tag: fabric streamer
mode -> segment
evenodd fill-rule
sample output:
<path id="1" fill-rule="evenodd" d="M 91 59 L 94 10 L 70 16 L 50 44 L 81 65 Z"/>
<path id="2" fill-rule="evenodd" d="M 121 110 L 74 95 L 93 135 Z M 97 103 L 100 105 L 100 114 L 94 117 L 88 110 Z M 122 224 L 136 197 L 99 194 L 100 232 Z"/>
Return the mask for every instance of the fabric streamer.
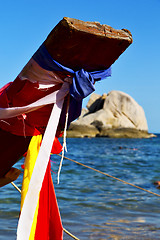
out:
<path id="1" fill-rule="evenodd" d="M 62 225 L 59 211 L 54 190 L 50 169 L 50 163 L 49 161 L 48 165 L 39 195 L 37 206 L 34 214 L 34 218 L 32 222 L 31 232 L 30 233 L 29 240 L 37 240 L 52 239 L 56 239 L 61 240 L 63 237 L 63 229 Z M 21 197 L 21 209 L 22 211 L 23 204 L 26 196 L 33 171 L 38 154 L 40 147 L 42 139 L 42 135 L 37 135 L 39 136 L 33 136 L 30 143 L 25 161 L 25 168 L 23 178 Z M 60 153 L 61 149 L 61 148 L 59 150 Z M 57 152 L 57 148 L 56 151 Z"/>
<path id="2" fill-rule="evenodd" d="M 17 240 L 29 240 L 36 239 L 40 240 L 41 227 L 43 226 L 41 222 L 39 229 L 35 219 L 43 219 L 43 215 L 40 214 L 41 210 L 41 204 L 40 206 L 41 199 L 47 202 L 46 206 L 53 202 L 54 206 L 52 209 L 45 207 L 47 212 L 51 210 L 56 213 L 56 220 L 52 214 L 52 218 L 53 232 L 49 227 L 45 227 L 48 232 L 48 238 L 44 234 L 42 239 L 54 239 L 60 240 L 62 237 L 62 228 L 56 200 L 50 174 L 50 167 L 49 162 L 53 141 L 54 141 L 59 124 L 65 125 L 65 118 L 66 114 L 65 101 L 67 95 L 70 94 L 70 100 L 68 112 L 68 124 L 76 118 L 78 117 L 81 111 L 82 99 L 92 93 L 95 89 L 94 85 L 95 81 L 98 81 L 111 75 L 111 69 L 93 72 L 86 72 L 83 68 L 76 72 L 71 69 L 67 68 L 54 60 L 47 51 L 47 50 L 43 43 L 41 46 L 22 70 L 18 77 L 22 81 L 29 82 L 33 84 L 38 84 L 38 88 L 40 91 L 44 91 L 60 84 L 61 86 L 51 93 L 39 98 L 38 95 L 36 100 L 20 106 L 12 104 L 12 107 L 8 106 L 8 102 L 4 103 L 9 107 L 0 107 L 0 120 L 6 119 L 9 125 L 9 120 L 15 118 L 15 125 L 19 123 L 20 116 L 26 116 L 23 119 L 23 125 L 27 124 L 28 119 L 33 119 L 32 114 L 45 106 L 52 105 L 52 109 L 46 129 L 44 133 L 41 146 L 39 146 L 40 139 L 39 135 L 31 140 L 29 151 L 27 158 L 32 162 L 32 155 L 34 160 L 31 165 L 33 170 L 26 187 L 25 183 L 23 183 L 23 191 L 25 191 L 25 197 L 22 197 L 22 206 L 17 231 Z M 23 128 L 21 134 L 27 134 L 27 128 Z M 4 102 L 8 99 L 2 97 L 6 95 L 0 92 L 0 93 Z M 12 85 L 10 83 L 9 87 L 4 90 L 6 94 L 8 90 Z M 58 218 L 58 230 L 56 230 L 56 222 Z M 28 164 L 26 163 L 24 168 L 28 168 Z M 52 193 L 51 201 L 49 192 Z M 35 145 L 33 144 L 34 140 L 37 141 Z M 48 196 L 48 201 L 47 199 L 43 196 Z M 28 123 L 32 125 L 31 122 Z"/>
<path id="3" fill-rule="evenodd" d="M 53 140 L 55 136 L 58 123 L 63 104 L 63 100 L 57 104 L 54 105 L 48 124 L 45 132 L 39 152 L 32 175 L 29 186 L 28 191 L 26 195 L 19 220 L 17 232 L 17 240 L 28 240 L 30 235 L 31 230 L 35 212 L 37 205 L 40 190 L 41 190 L 42 185 L 45 174 L 50 157 L 50 153 L 52 148 Z"/>

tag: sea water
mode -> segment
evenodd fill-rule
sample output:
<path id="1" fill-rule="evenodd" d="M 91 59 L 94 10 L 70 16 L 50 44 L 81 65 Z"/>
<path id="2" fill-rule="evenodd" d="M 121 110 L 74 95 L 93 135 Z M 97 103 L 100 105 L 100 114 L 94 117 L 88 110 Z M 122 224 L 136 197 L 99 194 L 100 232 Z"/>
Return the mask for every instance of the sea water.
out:
<path id="1" fill-rule="evenodd" d="M 147 240 L 152 239 L 160 239 L 160 197 L 151 194 L 90 169 L 84 167 L 64 158 L 60 178 L 60 182 L 58 186 L 57 181 L 57 173 L 61 157 L 52 155 L 52 175 L 58 203 L 64 228 L 82 240 L 99 240 L 112 239 L 116 240 L 125 239 L 143 239 Z M 160 135 L 156 135 L 158 137 L 149 139 L 121 139 L 99 138 L 87 138 L 79 139 L 77 138 L 67 139 L 67 147 L 68 151 L 65 156 L 112 176 L 153 192 L 160 194 L 160 190 L 154 184 L 154 182 L 160 180 Z M 10 184 L 0 189 L 0 240 L 16 240 L 16 231 L 20 207 L 20 193 Z M 21 188 L 22 175 L 14 182 Z M 24 158 L 15 165 L 20 168 L 23 163 Z M 64 240 L 73 239 L 65 233 L 64 233 Z"/>

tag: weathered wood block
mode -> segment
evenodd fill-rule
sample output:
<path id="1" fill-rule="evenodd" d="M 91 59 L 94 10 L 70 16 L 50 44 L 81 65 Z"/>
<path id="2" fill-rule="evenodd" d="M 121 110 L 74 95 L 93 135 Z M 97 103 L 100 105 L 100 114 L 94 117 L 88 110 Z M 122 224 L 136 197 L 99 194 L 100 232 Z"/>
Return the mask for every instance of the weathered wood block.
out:
<path id="1" fill-rule="evenodd" d="M 52 57 L 61 64 L 74 70 L 78 70 L 82 68 L 88 71 L 102 70 L 107 68 L 111 66 L 133 41 L 130 31 L 125 29 L 117 30 L 107 25 L 102 25 L 97 22 L 86 22 L 72 18 L 64 17 L 54 28 L 48 36 L 44 43 Z"/>

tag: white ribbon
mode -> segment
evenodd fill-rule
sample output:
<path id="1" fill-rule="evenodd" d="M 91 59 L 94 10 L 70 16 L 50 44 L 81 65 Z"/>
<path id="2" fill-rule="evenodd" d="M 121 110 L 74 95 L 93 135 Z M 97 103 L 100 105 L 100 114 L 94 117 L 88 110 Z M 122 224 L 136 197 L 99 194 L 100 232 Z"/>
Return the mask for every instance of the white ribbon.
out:
<path id="1" fill-rule="evenodd" d="M 45 132 L 40 150 L 37 158 L 33 172 L 29 186 L 28 191 L 26 195 L 21 213 L 19 220 L 17 231 L 17 240 L 28 240 L 30 235 L 31 229 L 36 208 L 42 184 L 46 170 L 50 156 L 50 154 L 53 142 L 56 132 L 61 112 L 63 106 L 64 98 L 62 98 L 62 99 L 54 104 L 52 112 L 50 116 L 48 124 Z"/>

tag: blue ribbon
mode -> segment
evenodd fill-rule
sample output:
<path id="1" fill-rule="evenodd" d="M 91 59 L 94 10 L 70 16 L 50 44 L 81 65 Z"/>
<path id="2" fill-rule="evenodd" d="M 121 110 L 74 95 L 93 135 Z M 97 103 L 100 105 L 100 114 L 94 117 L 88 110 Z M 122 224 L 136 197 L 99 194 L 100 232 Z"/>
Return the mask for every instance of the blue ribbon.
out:
<path id="1" fill-rule="evenodd" d="M 86 97 L 94 91 L 95 91 L 94 83 L 107 77 L 111 76 L 111 67 L 105 70 L 90 72 L 88 72 L 83 69 L 81 69 L 77 71 L 76 72 L 69 68 L 62 65 L 53 59 L 47 50 L 44 44 L 43 43 L 34 55 L 33 54 L 33 59 L 43 68 L 47 70 L 54 71 L 66 71 L 72 74 L 73 76 L 73 83 L 70 87 L 70 94 L 76 101 L 80 101 L 84 98 Z"/>
<path id="2" fill-rule="evenodd" d="M 68 127 L 70 123 L 71 122 L 77 118 L 78 118 L 81 113 L 82 104 L 82 100 L 94 91 L 95 91 L 95 87 L 94 85 L 95 81 L 98 81 L 107 77 L 111 76 L 111 67 L 105 70 L 100 71 L 88 72 L 83 69 L 79 69 L 81 70 L 75 72 L 75 71 L 62 65 L 53 59 L 47 50 L 44 44 L 43 43 L 33 56 L 33 58 L 40 66 L 46 70 L 53 71 L 64 71 L 72 74 L 73 76 L 73 82 L 70 87 L 70 104 L 69 108 Z M 59 125 L 63 128 L 64 128 L 65 119 L 65 115 L 67 103 L 65 101 L 64 103 L 63 110 L 60 119 Z"/>

